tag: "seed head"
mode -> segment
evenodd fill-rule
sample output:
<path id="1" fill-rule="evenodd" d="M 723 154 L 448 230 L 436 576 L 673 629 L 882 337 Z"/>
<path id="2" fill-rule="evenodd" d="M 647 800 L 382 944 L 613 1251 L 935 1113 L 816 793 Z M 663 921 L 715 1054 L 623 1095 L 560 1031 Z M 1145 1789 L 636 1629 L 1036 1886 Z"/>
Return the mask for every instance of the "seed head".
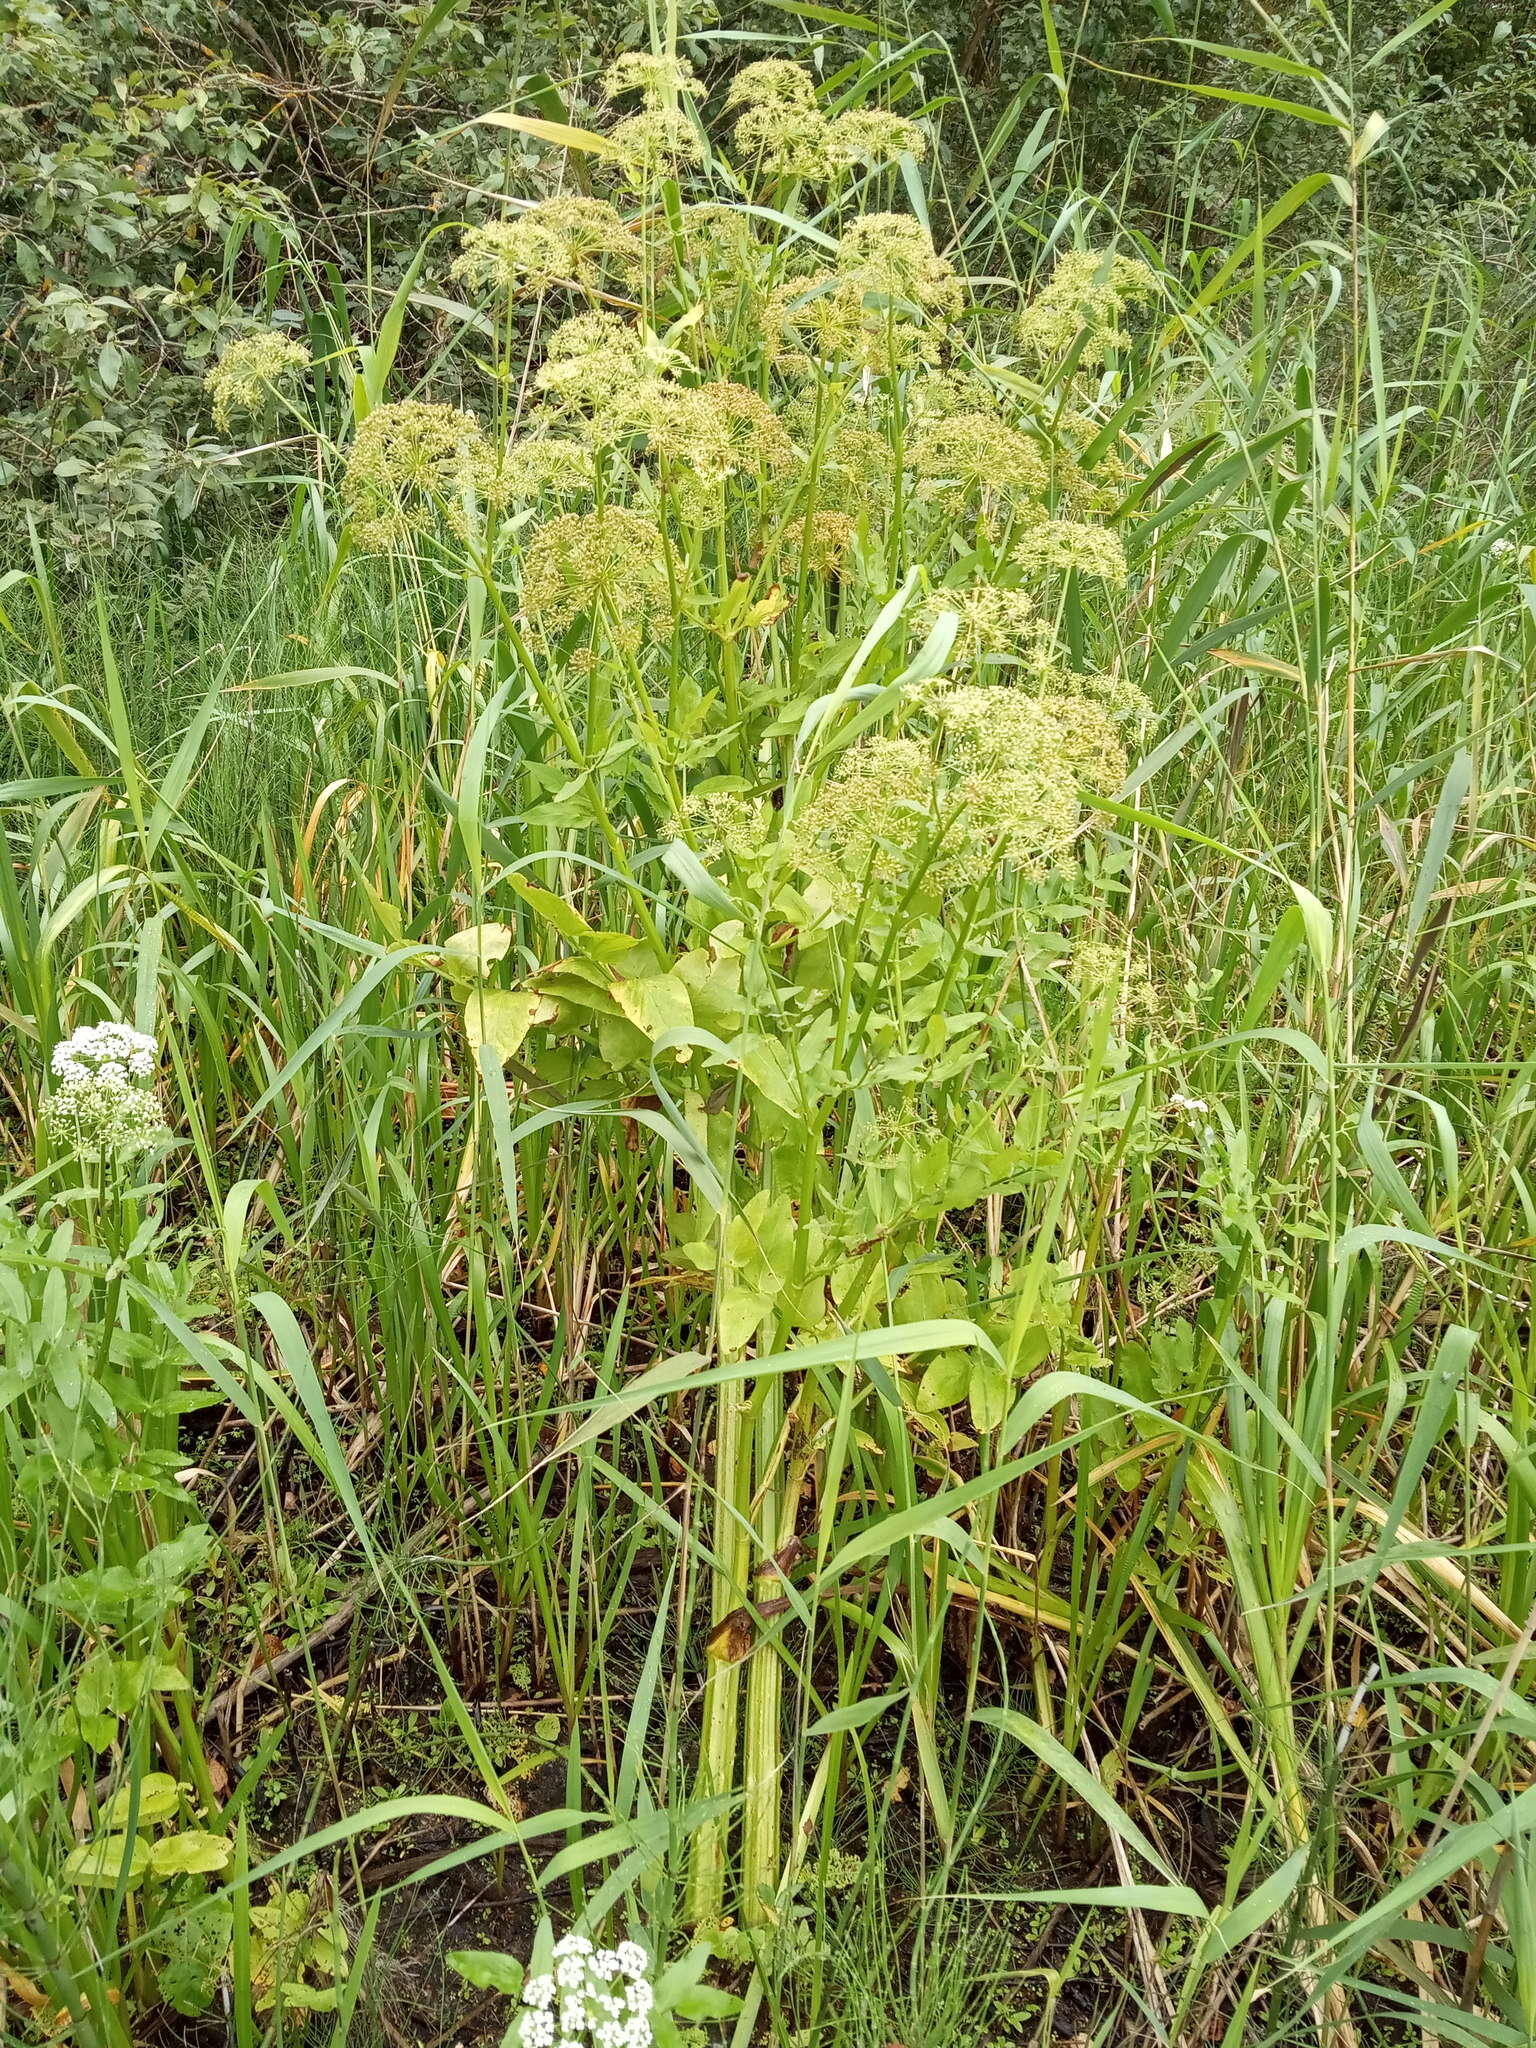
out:
<path id="1" fill-rule="evenodd" d="M 817 104 L 814 81 L 806 71 L 785 59 L 767 59 L 747 66 L 734 80 L 726 102 L 727 110 L 738 110 L 735 133 L 737 152 L 752 157 L 769 177 L 802 179 L 815 184 L 827 183 L 839 166 L 832 136 L 833 125 Z"/>
<path id="2" fill-rule="evenodd" d="M 841 422 L 825 444 L 816 479 L 816 493 L 819 506 L 854 516 L 873 515 L 890 501 L 893 469 L 892 449 L 885 435 L 861 424 Z"/>
<path id="3" fill-rule="evenodd" d="M 942 588 L 934 592 L 914 613 L 914 631 L 926 636 L 942 612 L 949 611 L 958 615 L 959 624 L 951 656 L 952 669 L 972 668 L 989 657 L 1026 651 L 1035 656 L 1043 633 L 1049 639 L 1049 626 L 1043 626 L 1031 593 L 981 582 L 962 588 Z"/>
<path id="4" fill-rule="evenodd" d="M 950 261 L 935 252 L 930 234 L 914 217 L 889 213 L 866 214 L 851 224 L 840 240 L 837 258 L 837 273 L 862 285 L 863 290 L 907 301 L 925 312 L 945 319 L 960 311 L 964 293 Z"/>
<path id="5" fill-rule="evenodd" d="M 958 878 L 981 876 L 999 857 L 1037 878 L 1062 863 L 1069 850 L 1080 818 L 1077 778 L 1058 721 L 1039 700 L 1018 690 L 964 684 L 946 691 L 937 701 L 945 736 L 944 765 L 949 798 L 963 807 L 962 838 L 953 838 L 950 863 Z"/>
<path id="6" fill-rule="evenodd" d="M 1150 973 L 1143 963 L 1129 957 L 1124 943 L 1099 940 L 1080 940 L 1074 947 L 1066 973 L 1085 998 L 1111 997 L 1121 1029 L 1156 1020 L 1163 1006 Z"/>

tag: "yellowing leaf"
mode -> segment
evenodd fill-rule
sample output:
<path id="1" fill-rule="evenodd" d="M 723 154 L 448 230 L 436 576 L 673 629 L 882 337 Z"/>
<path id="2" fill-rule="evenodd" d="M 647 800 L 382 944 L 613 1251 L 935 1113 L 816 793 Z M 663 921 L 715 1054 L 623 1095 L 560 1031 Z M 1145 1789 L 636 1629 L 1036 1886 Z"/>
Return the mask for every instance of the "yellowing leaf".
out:
<path id="1" fill-rule="evenodd" d="M 669 974 L 615 980 L 611 993 L 625 1017 L 653 1041 L 668 1030 L 692 1027 L 693 1011 L 687 986 L 676 974 Z"/>
<path id="2" fill-rule="evenodd" d="M 614 149 L 608 139 L 600 135 L 565 123 L 503 111 L 494 111 L 475 118 L 479 124 L 497 126 L 521 133 L 556 146 L 594 154 L 611 155 Z"/>
<path id="3" fill-rule="evenodd" d="M 139 1835 L 109 1834 L 77 1847 L 65 1861 L 62 1872 L 65 1883 L 78 1886 L 97 1886 L 114 1890 L 121 1880 L 129 1890 L 139 1885 L 149 1870 L 149 1844 Z"/>
<path id="4" fill-rule="evenodd" d="M 135 1825 L 140 1827 L 164 1821 L 176 1813 L 180 1800 L 181 1787 L 176 1779 L 163 1771 L 145 1774 L 139 1783 Z M 103 1824 L 107 1829 L 120 1830 L 129 1827 L 133 1803 L 133 1786 L 124 1786 L 115 1793 L 103 1812 Z"/>
<path id="5" fill-rule="evenodd" d="M 998 1428 L 1007 1417 L 1010 1387 L 1008 1375 L 999 1367 L 984 1358 L 972 1360 L 969 1385 L 969 1407 L 973 1424 L 980 1432 Z"/>
<path id="6" fill-rule="evenodd" d="M 728 1285 L 719 1294 L 717 1302 L 718 1335 L 722 1349 L 729 1352 L 740 1352 L 754 1335 L 772 1306 L 771 1298 L 765 1294 L 742 1286 Z"/>
<path id="7" fill-rule="evenodd" d="M 230 1860 L 233 1846 L 227 1838 L 202 1829 L 188 1829 L 153 1842 L 149 1851 L 149 1866 L 156 1876 L 165 1877 L 198 1873 L 210 1873 L 223 1869 Z"/>
<path id="8" fill-rule="evenodd" d="M 556 1007 L 549 997 L 536 991 L 473 990 L 465 1006 L 464 1017 L 466 1035 L 472 1050 L 477 1054 L 482 1044 L 489 1044 L 502 1062 L 516 1056 L 534 1023 L 549 1020 Z"/>
<path id="9" fill-rule="evenodd" d="M 510 950 L 514 936 L 511 927 L 498 923 L 483 923 L 454 933 L 445 943 L 442 950 L 445 971 L 457 979 L 481 978 L 487 966 L 504 958 Z"/>
<path id="10" fill-rule="evenodd" d="M 927 1366 L 918 1389 L 916 1404 L 920 1411 L 933 1413 L 955 1405 L 965 1398 L 971 1386 L 972 1368 L 970 1357 L 963 1351 L 954 1350 L 937 1354 Z"/>

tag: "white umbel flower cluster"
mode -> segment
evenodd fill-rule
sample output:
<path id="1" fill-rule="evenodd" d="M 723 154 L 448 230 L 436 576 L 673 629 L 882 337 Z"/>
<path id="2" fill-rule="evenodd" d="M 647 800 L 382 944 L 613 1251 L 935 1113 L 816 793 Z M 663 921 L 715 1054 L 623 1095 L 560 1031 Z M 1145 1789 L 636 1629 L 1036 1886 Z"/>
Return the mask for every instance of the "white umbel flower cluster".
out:
<path id="1" fill-rule="evenodd" d="M 120 1023 L 106 1023 L 78 1028 L 55 1049 L 51 1062 L 55 1083 L 42 1108 L 45 1123 L 54 1141 L 94 1155 L 131 1155 L 152 1147 L 167 1130 L 152 1080 L 158 1060 L 155 1039 Z"/>
<path id="2" fill-rule="evenodd" d="M 642 1945 L 627 1940 L 614 1949 L 596 1949 L 584 1936 L 567 1934 L 554 1948 L 552 1972 L 529 1978 L 522 1993 L 528 2009 L 519 2020 L 520 2048 L 651 2048 L 653 1991 L 647 1978 L 648 1958 Z"/>

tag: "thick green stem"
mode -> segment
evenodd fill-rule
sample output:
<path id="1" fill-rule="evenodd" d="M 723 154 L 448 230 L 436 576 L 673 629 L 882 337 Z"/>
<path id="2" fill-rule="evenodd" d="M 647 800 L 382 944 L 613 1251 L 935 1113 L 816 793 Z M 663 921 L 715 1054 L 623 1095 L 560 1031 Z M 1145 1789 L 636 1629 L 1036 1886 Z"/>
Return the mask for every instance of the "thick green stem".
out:
<path id="1" fill-rule="evenodd" d="M 744 1764 L 745 1799 L 742 1848 L 743 1884 L 743 1921 L 749 1925 L 770 1921 L 781 1870 L 781 1713 L 782 1667 L 777 1643 L 761 1640 L 761 1631 L 752 1651 L 748 1678 Z M 772 1375 L 763 1381 L 756 1398 L 756 1470 L 764 1476 L 757 1520 L 759 1556 L 766 1562 L 779 1549 L 783 1490 L 773 1469 L 783 1425 L 783 1381 Z M 777 1588 L 771 1574 L 762 1584 L 770 1598 Z"/>
<path id="2" fill-rule="evenodd" d="M 748 1440 L 741 1387 L 725 1385 L 721 1390 L 716 1426 L 714 1548 L 718 1564 L 714 1579 L 711 1610 L 712 1631 L 744 1603 L 749 1572 L 746 1512 L 751 1501 L 745 1450 Z M 737 1749 L 741 1666 L 725 1642 L 723 1657 L 710 1654 L 703 1696 L 700 1757 L 695 1796 L 702 1802 L 731 1792 Z M 724 1907 L 730 1824 L 728 1811 L 706 1817 L 693 1838 L 685 1903 L 686 1918 L 694 1925 L 718 1921 Z M 712 1633 L 711 1652 L 718 1646 Z"/>

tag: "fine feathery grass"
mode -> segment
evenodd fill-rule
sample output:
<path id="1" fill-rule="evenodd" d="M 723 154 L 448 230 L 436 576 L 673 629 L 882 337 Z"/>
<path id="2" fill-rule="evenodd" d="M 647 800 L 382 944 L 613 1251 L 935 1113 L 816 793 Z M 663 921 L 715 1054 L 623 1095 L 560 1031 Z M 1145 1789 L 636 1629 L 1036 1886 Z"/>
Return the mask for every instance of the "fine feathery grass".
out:
<path id="1" fill-rule="evenodd" d="M 240 534 L 182 567 L 109 561 L 71 581 L 23 537 L 4 582 L 0 1010 L 6 1030 L 0 1393 L 0 1998 L 8 2039 L 600 2043 L 1273 2042 L 1519 2044 L 1536 2029 L 1531 1244 L 1533 619 L 1524 395 L 1484 339 L 1485 272 L 1454 242 L 1394 271 L 1361 195 L 1374 135 L 1324 93 L 1318 166 L 1223 263 L 1193 268 L 1102 206 L 1028 211 L 992 151 L 964 193 L 925 170 L 939 105 L 881 103 L 897 58 L 813 76 L 774 57 L 710 89 L 670 58 L 625 56 L 592 125 L 497 114 L 563 172 L 532 204 L 438 230 L 361 342 L 295 250 L 268 291 L 295 319 L 232 345 L 210 376 L 219 410 L 288 467 L 260 473 Z"/>

